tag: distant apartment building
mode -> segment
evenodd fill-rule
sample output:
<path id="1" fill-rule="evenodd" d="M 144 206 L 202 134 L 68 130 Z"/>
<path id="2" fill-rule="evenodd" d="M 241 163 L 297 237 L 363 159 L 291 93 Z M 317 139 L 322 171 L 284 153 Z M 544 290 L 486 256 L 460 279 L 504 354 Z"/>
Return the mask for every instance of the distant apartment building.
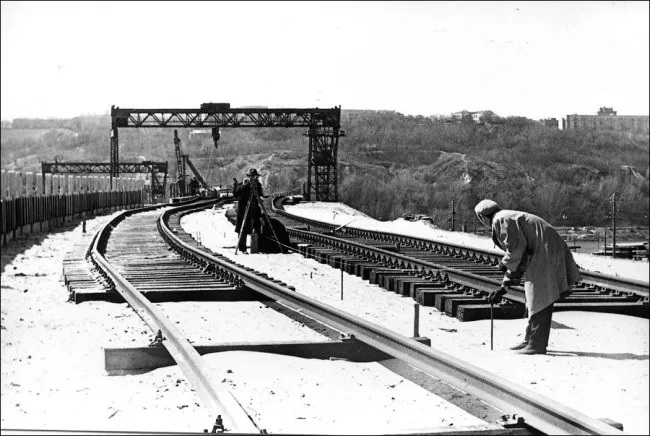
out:
<path id="1" fill-rule="evenodd" d="M 582 129 L 627 131 L 641 133 L 648 133 L 650 130 L 650 116 L 646 115 L 619 115 L 610 107 L 601 107 L 596 115 L 578 115 L 576 114 L 568 115 L 562 121 L 562 125 L 563 129 Z"/>
<path id="2" fill-rule="evenodd" d="M 464 110 L 463 111 L 455 112 L 451 114 L 451 122 L 459 122 L 465 117 L 471 117 L 475 123 L 481 123 L 484 115 L 486 111 L 478 111 L 472 112 Z"/>
<path id="3" fill-rule="evenodd" d="M 598 112 L 597 115 L 602 116 L 616 116 L 617 114 L 616 110 L 615 112 L 613 108 L 614 107 L 601 107 Z"/>
<path id="4" fill-rule="evenodd" d="M 471 115 L 474 122 L 476 123 L 480 123 L 484 114 L 485 113 L 481 111 L 479 112 L 473 112 L 469 115 Z"/>
<path id="5" fill-rule="evenodd" d="M 454 120 L 459 121 L 465 116 L 470 114 L 470 112 L 468 111 L 462 110 L 464 111 L 455 112 L 451 114 L 451 119 Z"/>
<path id="6" fill-rule="evenodd" d="M 557 118 L 548 118 L 544 119 L 539 119 L 540 123 L 547 127 L 554 128 L 559 128 L 559 122 Z"/>

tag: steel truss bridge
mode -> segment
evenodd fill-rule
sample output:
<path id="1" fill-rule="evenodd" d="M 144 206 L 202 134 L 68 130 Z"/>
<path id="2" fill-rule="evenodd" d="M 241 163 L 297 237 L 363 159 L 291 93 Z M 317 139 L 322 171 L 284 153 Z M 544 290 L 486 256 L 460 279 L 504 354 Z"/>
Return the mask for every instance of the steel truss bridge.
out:
<path id="1" fill-rule="evenodd" d="M 339 137 L 344 136 L 344 132 L 340 128 L 340 106 L 330 109 L 318 109 L 231 108 L 228 103 L 209 103 L 201 105 L 201 109 L 125 109 L 111 106 L 111 145 L 110 160 L 111 178 L 120 176 L 118 128 L 208 128 L 217 129 L 221 127 L 243 128 L 276 127 L 292 128 L 299 127 L 308 129 L 306 135 L 309 139 L 308 172 L 306 193 L 307 198 L 322 201 L 338 201 L 337 154 Z M 213 135 L 215 145 L 219 135 Z"/>
<path id="2" fill-rule="evenodd" d="M 168 166 L 168 162 L 159 162 L 145 161 L 133 163 L 118 163 L 118 173 L 143 173 L 150 174 L 151 178 L 151 183 L 152 195 L 165 195 Z M 84 174 L 101 173 L 112 174 L 113 162 L 104 163 L 86 162 L 56 162 L 42 162 L 43 183 L 45 183 L 45 174 L 54 174 L 58 173 L 75 174 Z"/>

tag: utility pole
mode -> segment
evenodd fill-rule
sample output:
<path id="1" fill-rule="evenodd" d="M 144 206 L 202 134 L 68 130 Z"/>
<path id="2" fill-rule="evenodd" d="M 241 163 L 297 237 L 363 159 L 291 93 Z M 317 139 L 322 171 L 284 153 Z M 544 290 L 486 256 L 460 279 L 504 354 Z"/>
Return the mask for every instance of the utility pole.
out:
<path id="1" fill-rule="evenodd" d="M 451 231 L 455 231 L 455 216 L 456 214 L 454 202 L 452 199 L 451 204 Z"/>
<path id="2" fill-rule="evenodd" d="M 612 226 L 613 230 L 612 241 L 612 258 L 615 258 L 616 254 L 616 211 L 617 213 L 616 206 L 616 193 L 613 193 L 612 198 Z"/>

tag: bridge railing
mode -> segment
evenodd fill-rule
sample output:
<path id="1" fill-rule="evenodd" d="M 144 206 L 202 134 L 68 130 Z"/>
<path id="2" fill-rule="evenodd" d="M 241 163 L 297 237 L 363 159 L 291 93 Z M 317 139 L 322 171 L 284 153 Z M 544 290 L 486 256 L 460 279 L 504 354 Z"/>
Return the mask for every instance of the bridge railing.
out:
<path id="1" fill-rule="evenodd" d="M 6 245 L 7 239 L 15 239 L 17 234 L 33 233 L 37 223 L 39 231 L 59 226 L 70 220 L 83 218 L 115 210 L 136 207 L 142 205 L 144 180 L 132 178 L 114 178 L 112 190 L 109 176 L 85 175 L 67 175 L 45 174 L 45 180 L 41 173 L 7 171 L 1 170 L 0 193 L 2 244 Z"/>

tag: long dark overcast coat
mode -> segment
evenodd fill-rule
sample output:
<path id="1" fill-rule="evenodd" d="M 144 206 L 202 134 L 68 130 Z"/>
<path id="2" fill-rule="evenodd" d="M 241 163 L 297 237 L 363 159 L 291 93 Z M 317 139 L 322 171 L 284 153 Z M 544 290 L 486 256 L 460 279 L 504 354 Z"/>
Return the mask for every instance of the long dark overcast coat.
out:
<path id="1" fill-rule="evenodd" d="M 525 270 L 524 285 L 526 301 L 529 317 L 539 312 L 559 299 L 561 294 L 571 290 L 573 283 L 580 281 L 582 277 L 570 251 L 567 245 L 559 234 L 551 225 L 541 218 L 529 213 L 509 210 L 501 210 L 496 213 L 492 221 L 492 236 L 495 243 L 506 252 L 501 262 L 511 271 L 515 271 L 522 261 L 529 263 Z"/>

